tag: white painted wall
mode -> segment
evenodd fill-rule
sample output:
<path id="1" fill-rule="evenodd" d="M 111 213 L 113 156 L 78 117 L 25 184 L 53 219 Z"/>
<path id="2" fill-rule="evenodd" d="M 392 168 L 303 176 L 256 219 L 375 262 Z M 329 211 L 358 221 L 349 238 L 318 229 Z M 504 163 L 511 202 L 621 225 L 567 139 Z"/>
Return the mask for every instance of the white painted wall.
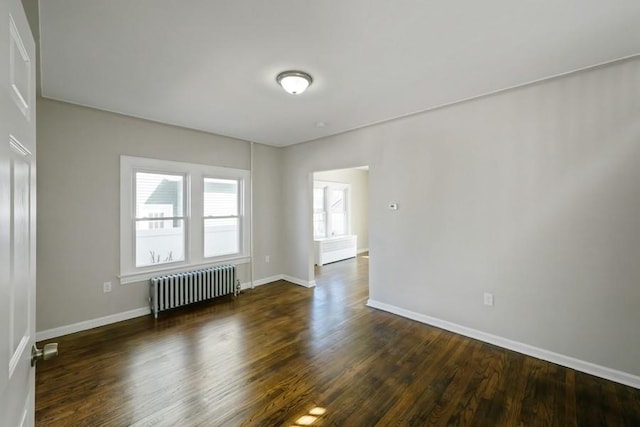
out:
<path id="1" fill-rule="evenodd" d="M 119 285 L 119 164 L 121 154 L 245 169 L 250 169 L 250 146 L 247 142 L 128 117 L 50 100 L 38 99 L 38 213 L 37 330 L 41 331 L 107 316 L 147 306 L 148 282 Z M 260 195 L 254 198 L 254 235 L 257 242 L 256 255 L 272 254 L 270 264 L 264 263 L 264 257 L 255 256 L 255 279 L 271 277 L 282 273 L 280 239 L 280 149 L 255 144 L 254 192 Z M 239 278 L 243 283 L 250 279 L 248 264 L 239 267 Z M 113 292 L 104 294 L 101 285 L 107 281 L 113 282 Z"/>
<path id="2" fill-rule="evenodd" d="M 369 197 L 368 170 L 356 169 L 346 169 L 323 171 L 314 173 L 314 180 L 332 182 L 345 183 L 350 184 L 351 192 L 350 197 L 351 209 L 351 218 L 350 222 L 351 228 L 351 234 L 358 235 L 358 251 L 368 249 L 368 199 Z M 310 237 L 313 238 L 313 232 Z"/>
<path id="3" fill-rule="evenodd" d="M 634 59 L 557 79 L 284 149 L 284 204 L 288 217 L 283 247 L 288 250 L 284 273 L 297 277 L 313 277 L 311 266 L 311 171 L 343 168 L 366 164 L 370 165 L 370 299 L 635 375 L 640 375 L 640 240 L 640 60 Z M 483 292 L 494 293 L 495 307 L 483 306 Z M 386 205 L 391 201 L 399 203 L 399 211 L 389 211 Z"/>

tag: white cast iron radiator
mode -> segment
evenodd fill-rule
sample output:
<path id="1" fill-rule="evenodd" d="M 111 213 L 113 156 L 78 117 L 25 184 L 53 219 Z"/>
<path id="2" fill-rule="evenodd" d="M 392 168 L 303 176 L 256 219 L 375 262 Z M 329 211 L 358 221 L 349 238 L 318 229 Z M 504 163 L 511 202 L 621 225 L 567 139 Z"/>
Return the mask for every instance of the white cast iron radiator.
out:
<path id="1" fill-rule="evenodd" d="M 315 262 L 318 266 L 337 261 L 355 257 L 357 256 L 357 235 L 346 235 L 344 236 L 337 236 L 326 238 L 317 239 L 314 241 L 315 245 Z"/>
<path id="2" fill-rule="evenodd" d="M 159 312 L 173 308 L 229 294 L 238 295 L 240 288 L 240 284 L 236 277 L 236 268 L 232 265 L 222 265 L 209 268 L 150 278 L 150 300 L 151 311 L 157 319 Z"/>

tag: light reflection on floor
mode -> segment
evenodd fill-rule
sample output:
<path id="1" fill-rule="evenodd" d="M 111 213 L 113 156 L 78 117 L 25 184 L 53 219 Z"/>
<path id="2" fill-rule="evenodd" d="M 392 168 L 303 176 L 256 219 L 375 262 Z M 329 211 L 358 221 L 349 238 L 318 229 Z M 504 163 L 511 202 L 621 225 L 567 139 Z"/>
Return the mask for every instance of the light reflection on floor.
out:
<path id="1" fill-rule="evenodd" d="M 313 346 L 316 351 L 326 349 L 326 339 L 335 339 L 330 337 L 334 334 L 344 335 L 349 333 L 347 323 L 349 308 L 344 303 L 348 289 L 343 277 L 357 268 L 356 260 L 350 259 L 315 268 L 316 278 L 316 285 L 311 303 L 310 325 Z M 336 270 L 340 273 L 335 274 Z"/>
<path id="2" fill-rule="evenodd" d="M 196 411 L 203 413 L 221 409 L 217 402 L 224 396 L 224 406 L 233 407 L 240 404 L 245 398 L 246 389 L 231 381 L 246 364 L 243 358 L 248 354 L 245 350 L 246 339 L 243 335 L 243 317 L 230 315 L 226 317 L 216 319 L 187 334 L 173 334 L 168 330 L 164 339 L 155 339 L 147 345 L 139 346 L 131 350 L 127 371 L 132 385 L 124 391 L 127 396 L 126 400 L 134 419 L 141 419 L 148 415 L 149 402 L 160 399 L 166 400 L 165 410 L 171 412 L 171 417 L 179 419 L 188 418 L 188 414 L 182 413 L 185 405 L 175 404 L 195 393 L 202 398 L 193 401 Z M 213 357 L 228 363 L 208 364 L 208 360 Z M 161 411 L 154 417 L 160 422 L 165 421 Z M 192 375 L 193 370 L 200 372 L 197 376 Z M 189 383 L 189 389 L 180 385 Z M 167 391 L 167 385 L 173 388 Z"/>
<path id="3" fill-rule="evenodd" d="M 330 345 L 334 341 L 349 342 L 343 338 L 350 334 L 348 319 L 353 308 L 344 303 L 349 299 L 349 287 L 344 275 L 354 274 L 358 267 L 355 259 L 340 264 L 328 265 L 317 273 L 317 285 L 308 299 L 295 306 L 284 308 L 278 305 L 278 297 L 274 294 L 272 308 L 264 312 L 247 314 L 232 307 L 224 308 L 222 303 L 219 314 L 204 319 L 194 318 L 196 327 L 187 333 L 175 334 L 172 330 L 176 322 L 188 322 L 190 315 L 168 313 L 164 322 L 158 322 L 155 333 L 159 335 L 148 343 L 129 350 L 128 374 L 131 386 L 124 390 L 133 419 L 142 419 L 162 425 L 171 425 L 172 420 L 207 419 L 214 420 L 220 415 L 233 413 L 238 407 L 246 406 L 247 401 L 261 399 L 272 393 L 280 399 L 286 399 L 289 393 L 285 385 L 291 377 L 302 384 L 314 383 L 324 372 L 313 368 L 331 363 L 337 352 L 351 352 L 348 344 L 336 349 Z M 299 377 L 296 369 L 285 364 L 263 377 L 249 377 L 246 372 L 252 372 L 256 363 L 264 363 L 263 348 L 279 341 L 286 342 L 291 354 L 306 354 L 309 365 L 304 376 Z M 298 427 L 321 424 L 328 409 L 318 405 L 308 408 L 296 418 L 292 426 Z M 249 322 L 268 321 L 274 325 L 269 334 L 245 337 Z M 291 339 L 287 326 L 292 322 L 298 323 L 300 339 Z M 266 387 L 275 378 L 281 378 L 283 388 L 276 392 Z M 149 416 L 149 406 L 157 406 L 160 401 L 163 409 Z M 190 413 L 183 412 L 185 407 L 190 407 Z M 217 363 L 209 363 L 214 357 Z M 188 390 L 181 384 L 189 384 Z"/>
<path id="4" fill-rule="evenodd" d="M 56 399 L 41 401 L 37 413 L 44 425 L 129 425 L 133 426 L 250 425 L 322 425 L 337 415 L 324 403 L 333 397 L 330 390 L 343 375 L 356 375 L 362 360 L 353 356 L 357 346 L 353 341 L 348 319 L 358 310 L 362 310 L 366 289 L 355 278 L 366 273 L 367 260 L 352 260 L 324 267 L 317 275 L 317 288 L 309 289 L 281 281 L 252 291 L 248 290 L 238 298 L 222 298 L 193 307 L 186 307 L 162 313 L 158 319 L 147 316 L 108 326 L 101 331 L 86 332 L 82 337 L 61 337 L 62 344 L 76 353 L 69 366 L 39 372 L 42 388 L 64 379 L 56 387 Z M 336 355 L 347 361 L 336 364 Z"/>
<path id="5" fill-rule="evenodd" d="M 313 407 L 308 413 L 307 415 L 304 415 L 297 419 L 291 427 L 309 426 L 316 422 L 320 417 L 326 413 L 326 408 L 320 407 Z"/>
<path id="6" fill-rule="evenodd" d="M 149 344 L 134 348 L 129 357 L 128 374 L 131 384 L 124 392 L 127 396 L 126 400 L 134 419 L 142 418 L 147 412 L 146 405 L 156 397 L 157 390 L 162 389 L 166 383 L 173 384 L 179 384 L 184 374 L 181 369 L 176 369 L 176 366 L 185 367 L 185 354 L 182 352 L 175 354 L 175 347 L 184 348 L 187 343 L 183 336 L 168 336 L 163 340 L 155 340 Z"/>

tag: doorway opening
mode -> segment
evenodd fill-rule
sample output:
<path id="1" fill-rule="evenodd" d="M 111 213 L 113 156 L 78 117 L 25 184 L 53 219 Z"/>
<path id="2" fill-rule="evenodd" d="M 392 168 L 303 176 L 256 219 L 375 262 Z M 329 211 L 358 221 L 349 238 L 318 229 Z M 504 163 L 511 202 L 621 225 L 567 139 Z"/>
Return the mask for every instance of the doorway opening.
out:
<path id="1" fill-rule="evenodd" d="M 310 278 L 316 282 L 316 276 L 326 278 L 326 273 L 344 275 L 357 270 L 362 274 L 362 267 L 366 265 L 366 274 L 368 278 L 369 236 L 369 166 L 313 172 L 311 181 L 312 203 L 312 232 L 310 237 L 312 250 L 310 270 L 314 275 Z"/>

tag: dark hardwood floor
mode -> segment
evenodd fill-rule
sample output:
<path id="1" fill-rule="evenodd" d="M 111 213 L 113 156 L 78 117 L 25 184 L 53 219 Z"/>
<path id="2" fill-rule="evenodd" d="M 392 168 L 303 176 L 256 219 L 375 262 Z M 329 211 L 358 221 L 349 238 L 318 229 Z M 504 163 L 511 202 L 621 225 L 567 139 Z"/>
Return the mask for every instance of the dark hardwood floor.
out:
<path id="1" fill-rule="evenodd" d="M 61 353 L 57 359 L 38 364 L 36 380 L 36 424 L 42 426 L 305 426 L 469 425 L 480 426 L 640 426 L 640 391 L 366 307 L 368 272 L 368 258 L 361 258 L 328 265 L 317 271 L 317 288 L 307 289 L 282 281 L 245 291 L 239 298 L 223 298 L 206 304 L 161 314 L 158 320 L 148 316 L 58 338 Z"/>

